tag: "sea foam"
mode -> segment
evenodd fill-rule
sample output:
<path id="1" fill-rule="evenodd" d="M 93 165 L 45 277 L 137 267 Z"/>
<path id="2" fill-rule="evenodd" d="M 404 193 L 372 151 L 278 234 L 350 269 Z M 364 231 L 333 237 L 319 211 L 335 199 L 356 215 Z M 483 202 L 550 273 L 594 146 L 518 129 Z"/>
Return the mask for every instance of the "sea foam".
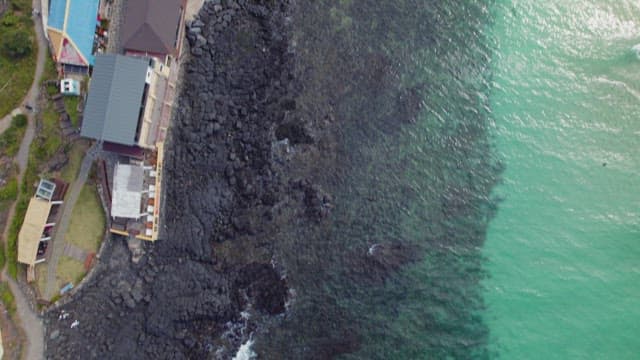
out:
<path id="1" fill-rule="evenodd" d="M 640 44 L 635 44 L 637 45 L 632 46 L 631 50 L 633 51 L 638 59 L 640 59 Z"/>
<path id="2" fill-rule="evenodd" d="M 248 341 L 241 345 L 236 354 L 233 358 L 233 360 L 249 360 L 254 359 L 256 358 L 256 354 L 251 348 L 254 342 L 254 340 L 250 339 Z"/>

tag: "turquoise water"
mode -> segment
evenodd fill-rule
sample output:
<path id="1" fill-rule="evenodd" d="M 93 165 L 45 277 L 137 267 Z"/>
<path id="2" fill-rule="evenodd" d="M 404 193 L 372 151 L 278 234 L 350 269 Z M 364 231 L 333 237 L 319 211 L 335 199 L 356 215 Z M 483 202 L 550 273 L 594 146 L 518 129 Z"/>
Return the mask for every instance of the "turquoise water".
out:
<path id="1" fill-rule="evenodd" d="M 424 1 L 420 0 L 326 0 L 297 3 L 291 44 L 295 48 L 296 110 L 288 117 L 302 119 L 317 130 L 319 152 L 293 160 L 287 172 L 309 179 L 332 197 L 329 217 L 312 224 L 297 219 L 282 225 L 274 245 L 275 258 L 287 269 L 287 281 L 296 294 L 287 316 L 256 334 L 255 350 L 262 358 L 319 359 L 625 359 L 640 354 L 640 285 L 640 227 L 640 159 L 636 155 L 640 133 L 640 60 L 632 48 L 640 42 L 640 5 L 624 0 L 551 1 L 497 0 Z"/>
<path id="2" fill-rule="evenodd" d="M 640 3 L 626 0 L 546 1 L 499 1 L 492 9 L 495 20 L 492 30 L 495 50 L 493 68 L 494 84 L 490 99 L 494 123 L 491 130 L 496 152 L 504 164 L 503 182 L 493 192 L 502 199 L 497 215 L 490 224 L 484 249 L 489 277 L 484 283 L 487 309 L 484 318 L 489 328 L 491 352 L 504 359 L 632 359 L 640 356 L 640 218 L 640 61 L 631 48 L 640 41 Z"/>

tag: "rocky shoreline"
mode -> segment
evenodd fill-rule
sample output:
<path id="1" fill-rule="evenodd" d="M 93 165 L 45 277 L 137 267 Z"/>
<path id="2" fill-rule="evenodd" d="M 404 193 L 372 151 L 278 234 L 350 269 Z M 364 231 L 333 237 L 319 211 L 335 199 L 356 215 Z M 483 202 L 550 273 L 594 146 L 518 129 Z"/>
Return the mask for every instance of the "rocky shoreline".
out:
<path id="1" fill-rule="evenodd" d="M 183 66 L 182 87 L 165 151 L 162 240 L 145 246 L 145 255 L 135 264 L 130 261 L 125 239 L 114 238 L 108 245 L 93 279 L 67 304 L 47 314 L 47 351 L 49 358 L 231 359 L 242 343 L 255 339 L 255 351 L 264 359 L 328 359 L 381 342 L 404 306 L 413 310 L 433 332 L 451 332 L 450 320 L 407 302 L 407 293 L 417 288 L 414 296 L 440 305 L 445 290 L 456 280 L 461 293 L 443 303 L 463 335 L 476 340 L 483 327 L 468 326 L 471 312 L 481 305 L 474 290 L 479 280 L 476 250 L 483 240 L 488 195 L 494 181 L 484 142 L 484 118 L 473 98 L 457 99 L 472 109 L 445 121 L 432 116 L 428 135 L 421 135 L 420 152 L 398 145 L 399 138 L 410 143 L 415 124 L 428 99 L 438 105 L 437 85 L 456 95 L 468 84 L 433 77 L 431 85 L 420 79 L 402 81 L 401 71 L 412 68 L 411 51 L 441 46 L 433 52 L 447 51 L 446 42 L 434 43 L 436 29 L 423 19 L 431 13 L 415 12 L 415 3 L 393 2 L 297 2 L 293 0 L 206 0 L 198 16 L 187 27 L 190 57 Z M 413 286 L 426 280 L 399 275 L 406 266 L 426 258 L 438 266 L 429 270 L 429 286 Z M 470 260 L 453 267 L 449 247 L 469 255 Z M 424 342 L 428 348 L 456 354 L 456 344 L 443 344 Z M 413 206 L 418 217 L 410 232 L 405 222 Z M 394 40 L 410 34 L 404 29 L 423 29 L 406 43 Z M 394 348 L 406 339 L 388 338 Z"/>
<path id="2" fill-rule="evenodd" d="M 95 276 L 70 302 L 47 314 L 47 357 L 54 359 L 98 358 L 127 359 L 135 358 L 164 359 L 208 358 L 229 359 L 247 338 L 260 320 L 282 314 L 289 294 L 286 281 L 273 263 L 267 239 L 276 230 L 280 197 L 290 189 L 274 167 L 274 161 L 282 161 L 277 152 L 282 146 L 286 155 L 287 140 L 278 142 L 276 132 L 294 135 L 289 141 L 295 142 L 298 129 L 294 124 L 278 131 L 287 108 L 293 106 L 286 100 L 292 76 L 286 69 L 291 55 L 288 51 L 286 22 L 288 1 L 206 1 L 199 15 L 188 27 L 191 57 L 184 66 L 183 87 L 170 133 L 165 160 L 165 208 L 161 241 L 145 246 L 146 255 L 136 264 L 130 262 L 125 239 L 114 237 L 105 250 Z M 294 191 L 304 194 L 312 216 L 321 215 L 326 202 L 311 186 L 305 185 Z M 236 253 L 225 252 L 225 243 L 236 242 L 253 251 Z"/>

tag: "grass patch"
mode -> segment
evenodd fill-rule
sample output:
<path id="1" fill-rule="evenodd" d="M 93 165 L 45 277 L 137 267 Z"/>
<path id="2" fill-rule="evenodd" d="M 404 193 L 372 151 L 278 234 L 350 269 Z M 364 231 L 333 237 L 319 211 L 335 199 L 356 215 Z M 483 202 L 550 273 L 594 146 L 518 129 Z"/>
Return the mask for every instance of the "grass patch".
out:
<path id="1" fill-rule="evenodd" d="M 35 286 L 37 290 L 40 297 L 44 297 L 46 294 L 46 286 L 47 280 L 49 263 L 41 263 L 41 264 L 37 264 L 35 269 L 36 275 L 36 279 Z"/>
<path id="2" fill-rule="evenodd" d="M 29 197 L 21 194 L 16 204 L 15 212 L 9 228 L 9 232 L 7 240 L 7 252 L 6 254 L 7 270 L 10 276 L 16 278 L 18 273 L 17 258 L 17 243 L 18 233 L 23 223 L 27 208 L 28 207 Z"/>
<path id="3" fill-rule="evenodd" d="M 89 144 L 85 140 L 80 140 L 73 143 L 70 148 L 67 154 L 69 159 L 68 163 L 65 166 L 61 171 L 60 176 L 61 179 L 70 184 L 74 182 L 79 172 L 82 162 L 84 156 L 89 148 Z"/>
<path id="4" fill-rule="evenodd" d="M 1 246 L 0 244 L 0 268 L 4 268 L 4 267 L 6 263 L 6 256 L 4 246 Z"/>
<path id="5" fill-rule="evenodd" d="M 98 250 L 104 234 L 106 220 L 95 184 L 85 184 L 82 189 L 77 201 L 73 209 L 72 214 L 67 232 L 65 236 L 66 241 L 90 253 Z"/>
<path id="6" fill-rule="evenodd" d="M 61 131 L 59 125 L 59 115 L 53 108 L 52 104 L 50 102 L 42 113 L 41 129 L 34 141 L 37 146 L 33 149 L 34 155 L 39 162 L 44 162 L 49 159 L 59 150 L 62 145 Z"/>
<path id="7" fill-rule="evenodd" d="M 9 285 L 5 282 L 0 282 L 0 299 L 11 316 L 15 316 L 16 308 L 15 299 L 13 294 L 10 289 Z"/>
<path id="8" fill-rule="evenodd" d="M 3 15 L 0 21 L 0 40 L 7 41 L 11 33 L 20 32 L 24 32 L 31 43 L 32 51 L 24 57 L 17 59 L 11 58 L 5 52 L 0 52 L 0 93 L 0 118 L 5 116 L 18 106 L 28 91 L 33 81 L 35 67 L 37 54 L 37 44 L 35 40 L 35 32 L 33 23 L 30 17 L 30 2 L 21 0 L 19 1 L 12 1 L 10 9 Z"/>
<path id="9" fill-rule="evenodd" d="M 58 78 L 58 74 L 56 66 L 48 49 L 47 54 L 43 71 L 43 74 L 41 78 L 41 83 L 42 83 L 48 80 L 55 80 Z M 59 92 L 59 87 L 52 87 L 55 91 L 52 95 Z"/>
<path id="10" fill-rule="evenodd" d="M 46 92 L 49 97 L 51 97 L 58 93 L 59 92 L 58 87 L 52 84 L 48 84 L 45 88 Z"/>
<path id="11" fill-rule="evenodd" d="M 75 287 L 85 274 L 84 263 L 77 260 L 73 258 L 66 256 L 62 256 L 59 261 L 57 266 L 56 279 L 56 290 L 58 293 L 61 288 L 70 282 L 72 282 Z"/>
<path id="12" fill-rule="evenodd" d="M 18 151 L 26 130 L 26 127 L 28 120 L 26 116 L 22 114 L 20 114 L 13 117 L 10 125 L 0 136 L 0 155 L 6 155 L 13 158 Z"/>
<path id="13" fill-rule="evenodd" d="M 12 177 L 1 189 L 0 187 L 0 201 L 11 200 L 15 200 L 17 199 L 18 191 L 18 182 L 16 177 Z"/>
<path id="14" fill-rule="evenodd" d="M 64 99 L 65 108 L 70 117 L 72 125 L 75 127 L 79 126 L 78 125 L 78 110 L 77 110 L 80 98 L 77 96 L 66 96 L 62 99 Z"/>

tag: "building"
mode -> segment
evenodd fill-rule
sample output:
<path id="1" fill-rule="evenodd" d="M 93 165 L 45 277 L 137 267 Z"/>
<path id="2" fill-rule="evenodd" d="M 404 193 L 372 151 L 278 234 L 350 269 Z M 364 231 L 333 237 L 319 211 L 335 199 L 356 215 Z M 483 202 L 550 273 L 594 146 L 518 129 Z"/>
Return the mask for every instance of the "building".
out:
<path id="1" fill-rule="evenodd" d="M 139 138 L 139 123 L 144 112 L 147 88 L 147 72 L 150 60 L 146 59 L 109 54 L 107 55 L 98 55 L 90 82 L 81 131 L 81 136 L 126 146 L 136 146 Z"/>
<path id="2" fill-rule="evenodd" d="M 112 197 L 110 215 L 112 219 L 110 231 L 115 234 L 132 237 L 148 241 L 158 240 L 161 185 L 163 146 L 161 142 L 157 151 L 149 152 L 147 157 L 142 161 L 133 160 L 129 163 L 118 163 L 114 169 Z"/>
<path id="3" fill-rule="evenodd" d="M 95 34 L 98 17 L 99 0 L 50 0 L 45 12 L 46 26 L 46 34 L 49 41 L 51 53 L 55 61 L 62 65 L 62 70 L 66 73 L 87 73 L 89 69 L 94 63 L 94 48 Z"/>
<path id="4" fill-rule="evenodd" d="M 123 12 L 124 18 L 120 33 L 120 40 L 125 54 L 129 55 L 153 57 L 168 65 L 178 56 L 183 36 L 186 0 L 137 0 L 135 1 L 127 1 Z"/>
<path id="5" fill-rule="evenodd" d="M 29 203 L 22 226 L 18 235 L 18 262 L 25 264 L 31 267 L 38 263 L 45 261 L 46 250 L 55 226 L 59 205 L 61 205 L 67 185 L 61 182 L 54 182 L 41 179 L 35 194 Z"/>
<path id="6" fill-rule="evenodd" d="M 96 56 L 96 62 L 90 84 L 81 131 L 82 136 L 105 142 L 105 149 L 114 149 L 123 154 L 136 152 L 134 148 L 155 149 L 158 142 L 164 141 L 173 106 L 173 95 L 175 91 L 175 76 L 161 63 L 152 59 L 109 54 Z"/>
<path id="7" fill-rule="evenodd" d="M 141 209 L 141 202 L 143 189 L 144 175 L 144 169 L 142 165 L 126 164 L 118 163 L 114 170 L 113 188 L 111 210 L 111 216 L 115 218 L 133 219 L 137 219 L 141 217 L 143 213 L 143 209 Z"/>
<path id="8" fill-rule="evenodd" d="M 80 94 L 80 82 L 77 80 L 69 78 L 65 78 L 67 79 L 62 79 L 60 82 L 60 92 L 62 95 L 73 96 L 79 96 Z"/>

